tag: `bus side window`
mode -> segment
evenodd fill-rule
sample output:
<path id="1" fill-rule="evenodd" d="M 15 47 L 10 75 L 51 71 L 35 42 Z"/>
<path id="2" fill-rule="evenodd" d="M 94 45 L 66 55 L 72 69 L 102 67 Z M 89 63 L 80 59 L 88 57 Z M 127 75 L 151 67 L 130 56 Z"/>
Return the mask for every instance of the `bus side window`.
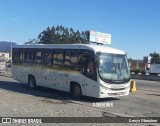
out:
<path id="1" fill-rule="evenodd" d="M 19 49 L 20 53 L 19 51 L 19 60 L 21 64 L 24 63 L 25 63 L 26 59 L 26 49 Z"/>
<path id="2" fill-rule="evenodd" d="M 78 50 L 71 50 L 71 59 L 70 60 L 72 68 L 75 69 L 77 67 L 78 63 Z"/>
<path id="3" fill-rule="evenodd" d="M 51 65 L 51 60 L 52 50 L 47 50 L 49 49 L 45 50 L 44 49 L 43 60 L 44 65 L 49 66 Z"/>
<path id="4" fill-rule="evenodd" d="M 33 63 L 34 61 L 34 49 L 27 49 L 27 63 Z"/>
<path id="5" fill-rule="evenodd" d="M 67 66 L 71 66 L 71 50 L 66 50 L 65 53 L 64 65 Z"/>
<path id="6" fill-rule="evenodd" d="M 53 65 L 57 65 L 57 59 L 58 61 L 57 54 L 57 50 L 54 49 L 52 55 L 52 59 L 53 59 L 52 63 Z"/>
<path id="7" fill-rule="evenodd" d="M 80 50 L 79 57 L 79 69 L 81 69 L 81 71 L 84 75 L 85 71 L 85 66 L 88 53 L 86 50 Z"/>
<path id="8" fill-rule="evenodd" d="M 57 53 L 57 64 L 59 65 L 63 65 L 64 63 L 64 52 L 61 48 L 61 50 L 58 50 Z"/>
<path id="9" fill-rule="evenodd" d="M 19 49 L 15 48 L 13 48 L 12 59 L 13 59 L 13 63 L 16 64 L 19 62 Z"/>
<path id="10" fill-rule="evenodd" d="M 40 64 L 42 63 L 42 51 L 43 53 L 42 49 L 38 49 L 36 50 L 35 51 L 35 55 L 34 62 Z"/>
<path id="11" fill-rule="evenodd" d="M 59 49 L 54 49 L 53 52 L 53 63 L 51 64 L 56 65 L 63 65 L 64 63 L 64 50 L 61 49 L 57 50 Z"/>

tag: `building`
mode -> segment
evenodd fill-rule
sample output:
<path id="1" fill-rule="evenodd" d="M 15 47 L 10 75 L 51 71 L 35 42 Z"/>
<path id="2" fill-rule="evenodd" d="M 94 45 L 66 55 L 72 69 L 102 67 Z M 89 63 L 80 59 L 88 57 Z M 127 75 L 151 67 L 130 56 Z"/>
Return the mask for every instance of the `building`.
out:
<path id="1" fill-rule="evenodd" d="M 8 53 L 0 52 L 0 60 L 9 60 L 10 58 L 10 54 Z"/>
<path id="2" fill-rule="evenodd" d="M 136 71 L 142 73 L 146 72 L 146 70 L 149 70 L 151 63 L 151 57 L 150 56 L 146 56 L 142 59 L 144 60 L 129 60 L 129 64 L 131 72 L 135 72 Z"/>
<path id="3" fill-rule="evenodd" d="M 9 68 L 11 67 L 10 63 L 11 65 L 10 61 L 11 63 L 10 57 L 10 53 L 8 53 L 0 52 L 0 73 L 4 72 Z"/>
<path id="4" fill-rule="evenodd" d="M 146 70 L 146 66 L 143 60 L 131 60 L 133 61 L 129 61 L 130 70 L 132 71 L 136 70 L 145 71 Z"/>
<path id="5" fill-rule="evenodd" d="M 0 73 L 3 72 L 7 71 L 6 70 L 6 62 L 4 61 L 0 61 Z"/>
<path id="6" fill-rule="evenodd" d="M 145 62 L 146 69 L 149 69 L 150 67 L 151 61 L 151 57 L 149 56 L 147 56 L 143 58 L 144 64 Z"/>

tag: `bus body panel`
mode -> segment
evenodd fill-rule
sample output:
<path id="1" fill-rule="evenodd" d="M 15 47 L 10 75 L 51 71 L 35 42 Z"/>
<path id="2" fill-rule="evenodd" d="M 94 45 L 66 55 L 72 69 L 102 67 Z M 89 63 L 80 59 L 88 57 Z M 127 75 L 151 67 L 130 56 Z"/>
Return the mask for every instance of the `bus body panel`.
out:
<path id="1" fill-rule="evenodd" d="M 25 63 L 27 62 L 21 63 L 14 63 L 13 61 L 12 70 L 12 74 L 13 78 L 19 81 L 24 83 L 28 83 L 28 79 L 29 75 L 30 75 L 34 76 L 36 81 L 36 85 L 44 87 L 56 89 L 68 92 L 70 92 L 70 87 L 71 83 L 77 83 L 81 86 L 82 95 L 99 98 L 113 97 L 124 96 L 129 94 L 129 90 L 130 82 L 129 82 L 122 84 L 117 84 L 119 85 L 114 84 L 112 85 L 108 83 L 106 83 L 99 78 L 98 71 L 99 70 L 95 69 L 96 72 L 95 72 L 97 80 L 91 77 L 84 73 L 83 69 L 87 69 L 83 67 L 77 68 L 77 67 L 70 69 L 70 68 L 59 65 L 55 65 L 53 64 L 46 66 L 42 63 L 41 64 L 33 63 Z M 42 50 L 42 54 L 44 50 L 49 50 L 53 53 L 56 53 L 53 51 L 57 49 L 72 50 L 78 50 L 79 54 L 77 55 L 80 56 L 80 52 L 84 50 L 88 50 L 92 51 L 94 56 L 94 60 L 97 60 L 95 59 L 96 55 L 96 52 L 101 52 L 117 54 L 125 54 L 125 52 L 110 47 L 91 45 L 76 44 L 70 45 L 65 45 L 61 44 L 63 45 L 31 45 L 27 46 L 21 45 L 16 46 L 12 49 L 19 49 L 23 48 L 23 50 L 33 49 L 37 49 Z M 63 58 L 64 58 L 66 54 L 65 50 L 63 53 L 64 54 Z M 28 54 L 27 52 L 26 57 L 27 59 Z M 73 62 L 75 60 L 74 56 L 73 58 Z M 118 89 L 112 89 L 114 88 L 112 87 L 116 88 Z M 125 87 L 122 89 L 120 88 Z"/>
<path id="2" fill-rule="evenodd" d="M 129 95 L 130 85 L 130 81 L 127 83 L 118 85 L 112 84 L 108 84 L 104 82 L 101 80 L 100 81 L 100 87 L 99 98 L 112 97 L 116 97 Z"/>

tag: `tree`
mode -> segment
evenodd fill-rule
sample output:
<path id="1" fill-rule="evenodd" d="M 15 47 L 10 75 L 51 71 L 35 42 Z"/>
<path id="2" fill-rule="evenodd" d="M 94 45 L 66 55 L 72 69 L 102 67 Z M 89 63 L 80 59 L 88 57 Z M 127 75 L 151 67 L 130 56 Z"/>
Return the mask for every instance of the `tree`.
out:
<path id="1" fill-rule="evenodd" d="M 150 53 L 151 59 L 151 63 L 153 63 L 160 64 L 160 54 L 159 54 L 154 51 L 154 53 Z"/>
<path id="2" fill-rule="evenodd" d="M 53 44 L 54 43 L 52 37 L 52 31 L 48 26 L 48 28 L 39 34 L 38 39 L 40 40 L 38 44 Z"/>
<path id="3" fill-rule="evenodd" d="M 53 26 L 52 28 L 48 27 L 47 29 L 43 31 L 38 35 L 37 39 L 27 42 L 27 44 L 36 44 L 34 43 L 41 44 L 68 44 L 81 43 L 85 44 L 88 43 L 88 31 L 84 31 L 80 32 L 78 29 L 76 32 L 72 29 L 74 28 L 65 28 L 65 27 L 61 25 L 56 27 Z M 37 40 L 39 41 L 34 41 Z"/>
<path id="4" fill-rule="evenodd" d="M 26 44 L 24 45 L 32 45 L 40 43 L 39 42 L 39 40 L 37 39 L 29 39 L 29 41 L 24 43 Z"/>
<path id="5" fill-rule="evenodd" d="M 134 61 L 132 58 L 128 58 L 129 63 L 130 62 Z"/>

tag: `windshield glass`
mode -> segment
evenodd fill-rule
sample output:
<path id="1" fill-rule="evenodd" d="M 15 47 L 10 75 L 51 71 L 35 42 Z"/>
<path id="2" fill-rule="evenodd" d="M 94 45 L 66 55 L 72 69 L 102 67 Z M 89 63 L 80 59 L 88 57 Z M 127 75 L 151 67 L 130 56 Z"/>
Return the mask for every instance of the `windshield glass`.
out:
<path id="1" fill-rule="evenodd" d="M 99 74 L 101 79 L 106 82 L 111 83 L 122 83 L 129 82 L 130 78 L 130 73 L 129 69 L 126 55 L 114 54 L 101 53 L 99 56 Z"/>

